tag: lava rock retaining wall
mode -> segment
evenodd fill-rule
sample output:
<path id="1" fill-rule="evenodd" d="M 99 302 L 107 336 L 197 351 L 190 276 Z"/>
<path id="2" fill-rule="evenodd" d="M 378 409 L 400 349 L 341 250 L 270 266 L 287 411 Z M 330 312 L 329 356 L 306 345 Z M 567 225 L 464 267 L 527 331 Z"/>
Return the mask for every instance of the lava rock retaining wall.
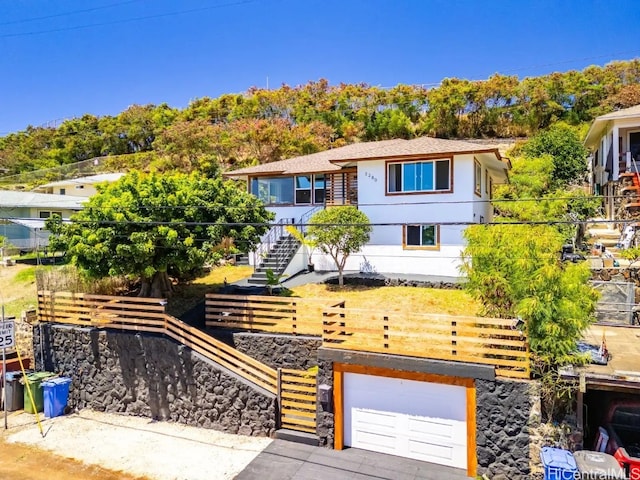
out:
<path id="1" fill-rule="evenodd" d="M 38 369 L 56 372 L 72 378 L 69 408 L 89 408 L 100 411 L 143 416 L 182 423 L 232 433 L 256 436 L 271 436 L 276 426 L 276 401 L 274 395 L 259 388 L 185 347 L 163 337 L 149 334 L 135 334 L 46 324 L 34 329 L 34 349 Z M 41 337 L 45 345 L 40 348 Z"/>
<path id="2" fill-rule="evenodd" d="M 529 382 L 505 381 L 491 381 L 476 379 L 476 430 L 478 473 L 481 475 L 486 473 L 491 480 L 524 480 L 530 478 L 530 443 L 529 426 L 534 400 L 531 394 Z"/>
<path id="3" fill-rule="evenodd" d="M 321 337 L 301 336 L 255 333 L 233 333 L 234 348 L 273 368 L 283 368 L 305 370 L 318 365 L 317 352 L 322 343 Z"/>

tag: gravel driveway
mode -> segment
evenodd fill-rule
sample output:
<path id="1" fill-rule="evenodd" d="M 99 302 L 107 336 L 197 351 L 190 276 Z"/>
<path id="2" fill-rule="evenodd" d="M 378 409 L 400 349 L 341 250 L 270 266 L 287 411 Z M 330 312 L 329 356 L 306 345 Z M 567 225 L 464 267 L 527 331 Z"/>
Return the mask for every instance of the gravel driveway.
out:
<path id="1" fill-rule="evenodd" d="M 40 433 L 33 415 L 23 413 L 11 416 L 9 421 L 10 433 L 5 437 L 7 441 L 24 443 L 90 464 L 98 464 L 108 469 L 119 470 L 159 480 L 223 480 L 232 479 L 264 449 L 271 443 L 271 439 L 221 433 L 214 430 L 197 428 L 169 422 L 153 422 L 146 418 L 109 414 L 82 409 L 79 413 L 43 420 L 44 439 Z"/>

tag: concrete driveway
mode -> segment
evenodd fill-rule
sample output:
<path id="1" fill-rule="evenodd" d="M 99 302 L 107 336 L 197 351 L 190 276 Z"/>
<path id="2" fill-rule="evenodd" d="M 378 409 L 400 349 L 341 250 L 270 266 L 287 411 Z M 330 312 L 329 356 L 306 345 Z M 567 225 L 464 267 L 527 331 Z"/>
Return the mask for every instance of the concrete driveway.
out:
<path id="1" fill-rule="evenodd" d="M 388 480 L 469 480 L 465 471 L 410 459 L 351 448 L 339 451 L 280 440 L 275 440 L 258 455 L 234 480 L 363 480 L 367 479 Z"/>

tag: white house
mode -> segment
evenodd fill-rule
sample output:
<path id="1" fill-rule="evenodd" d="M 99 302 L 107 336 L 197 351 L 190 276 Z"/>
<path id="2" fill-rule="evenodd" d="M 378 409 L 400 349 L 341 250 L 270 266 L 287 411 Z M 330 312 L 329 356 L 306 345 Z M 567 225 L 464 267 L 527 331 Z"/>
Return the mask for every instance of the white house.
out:
<path id="1" fill-rule="evenodd" d="M 0 191 L 0 235 L 6 238 L 9 244 L 22 250 L 34 250 L 48 245 L 49 232 L 44 228 L 46 219 L 55 214 L 67 219 L 73 214 L 81 210 L 88 199 L 97 192 L 96 185 L 101 183 L 118 181 L 125 173 L 107 173 L 53 182 L 37 187 L 32 192 L 5 190 Z"/>
<path id="2" fill-rule="evenodd" d="M 83 208 L 83 204 L 87 199 L 83 197 L 64 195 L 58 195 L 18 191 L 6 191 L 0 191 L 0 235 L 6 238 L 9 244 L 23 250 L 33 250 L 48 245 L 49 232 L 44 228 L 46 219 L 53 215 L 58 215 L 65 220 Z"/>
<path id="3" fill-rule="evenodd" d="M 341 205 L 355 205 L 366 214 L 374 226 L 370 241 L 360 253 L 349 258 L 345 269 L 386 273 L 427 274 L 454 277 L 459 276 L 460 254 L 463 247 L 463 231 L 468 224 L 492 221 L 491 191 L 493 185 L 507 182 L 509 162 L 500 155 L 498 149 L 470 142 L 423 137 L 410 140 L 392 140 L 354 144 L 317 153 L 229 172 L 226 177 L 247 180 L 249 191 L 259 197 L 276 216 L 276 221 L 305 224 L 317 209 Z M 313 258 L 318 270 L 335 270 L 332 260 L 316 253 Z"/>
<path id="4" fill-rule="evenodd" d="M 87 198 L 92 196 L 97 193 L 96 184 L 107 182 L 111 183 L 120 179 L 126 173 L 106 173 L 52 182 L 37 187 L 32 190 L 36 192 L 59 195 L 69 195 L 83 197 Z"/>
<path id="5" fill-rule="evenodd" d="M 612 219 L 616 217 L 616 209 L 619 204 L 620 182 L 624 177 L 631 183 L 640 169 L 640 104 L 632 107 L 597 117 L 593 122 L 584 141 L 585 146 L 591 151 L 589 166 L 590 170 L 590 183 L 594 194 L 604 196 L 605 211 L 607 218 Z"/>

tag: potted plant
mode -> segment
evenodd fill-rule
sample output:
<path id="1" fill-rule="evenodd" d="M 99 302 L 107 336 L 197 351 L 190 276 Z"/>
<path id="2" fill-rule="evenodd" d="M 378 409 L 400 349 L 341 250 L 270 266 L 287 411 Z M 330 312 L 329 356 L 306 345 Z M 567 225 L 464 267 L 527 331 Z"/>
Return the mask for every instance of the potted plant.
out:
<path id="1" fill-rule="evenodd" d="M 287 232 L 291 234 L 294 238 L 300 242 L 303 246 L 307 255 L 307 272 L 313 272 L 315 269 L 312 259 L 312 256 L 317 246 L 317 244 L 314 238 L 308 235 L 306 235 L 299 230 L 293 225 L 288 225 L 284 228 L 286 228 Z"/>

